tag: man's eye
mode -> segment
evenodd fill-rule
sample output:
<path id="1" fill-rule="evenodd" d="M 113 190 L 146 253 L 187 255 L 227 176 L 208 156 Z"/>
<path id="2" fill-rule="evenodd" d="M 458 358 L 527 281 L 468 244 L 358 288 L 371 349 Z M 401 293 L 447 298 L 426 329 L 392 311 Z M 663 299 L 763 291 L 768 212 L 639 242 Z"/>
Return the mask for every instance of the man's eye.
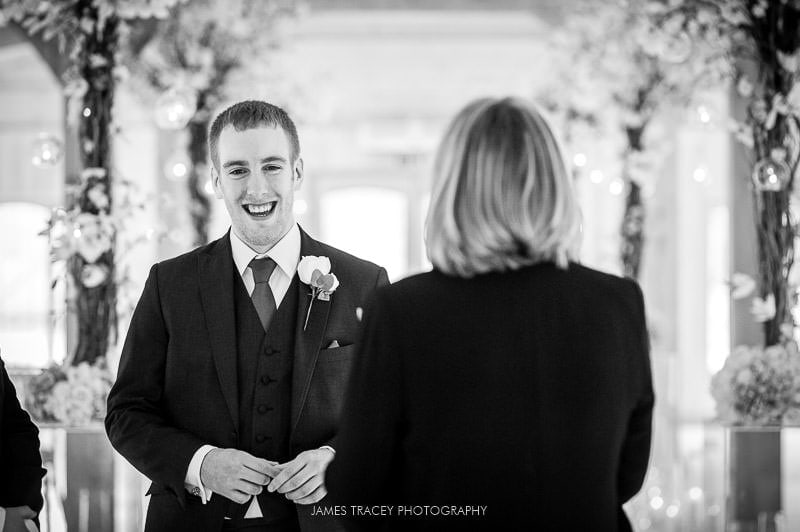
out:
<path id="1" fill-rule="evenodd" d="M 229 171 L 229 175 L 234 176 L 240 176 L 244 175 L 247 171 L 243 168 L 234 168 Z"/>
<path id="2" fill-rule="evenodd" d="M 266 167 L 265 165 L 265 170 L 269 172 L 277 172 L 281 170 L 282 168 L 281 166 L 277 165 L 267 165 Z"/>

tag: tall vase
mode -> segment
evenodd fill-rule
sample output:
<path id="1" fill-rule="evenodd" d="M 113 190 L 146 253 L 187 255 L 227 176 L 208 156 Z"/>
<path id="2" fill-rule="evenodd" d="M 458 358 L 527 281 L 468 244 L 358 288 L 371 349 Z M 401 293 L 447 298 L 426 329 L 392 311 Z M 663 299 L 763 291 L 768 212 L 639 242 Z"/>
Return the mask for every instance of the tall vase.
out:
<path id="1" fill-rule="evenodd" d="M 726 507 L 725 532 L 787 532 L 800 529 L 800 439 L 800 428 L 769 426 L 765 427 L 727 427 L 726 432 Z"/>
<path id="2" fill-rule="evenodd" d="M 63 529 L 77 532 L 114 531 L 114 453 L 101 424 L 97 423 L 86 427 L 71 427 L 55 425 L 45 425 L 41 427 L 42 450 L 47 470 L 48 506 L 42 519 L 48 522 L 48 529 L 54 532 Z"/>

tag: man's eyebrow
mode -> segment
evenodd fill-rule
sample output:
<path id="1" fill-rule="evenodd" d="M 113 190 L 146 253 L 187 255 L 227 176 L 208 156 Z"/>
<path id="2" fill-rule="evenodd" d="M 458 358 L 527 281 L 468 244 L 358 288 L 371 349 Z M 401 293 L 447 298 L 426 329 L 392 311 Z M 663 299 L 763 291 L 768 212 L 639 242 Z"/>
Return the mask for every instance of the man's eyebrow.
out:
<path id="1" fill-rule="evenodd" d="M 264 158 L 259 161 L 263 164 L 269 162 L 282 162 L 284 163 L 288 161 L 284 158 L 279 156 L 271 156 Z"/>
<path id="2" fill-rule="evenodd" d="M 248 161 L 240 160 L 234 160 L 232 161 L 227 161 L 221 166 L 226 169 L 235 166 L 249 166 L 247 162 Z"/>

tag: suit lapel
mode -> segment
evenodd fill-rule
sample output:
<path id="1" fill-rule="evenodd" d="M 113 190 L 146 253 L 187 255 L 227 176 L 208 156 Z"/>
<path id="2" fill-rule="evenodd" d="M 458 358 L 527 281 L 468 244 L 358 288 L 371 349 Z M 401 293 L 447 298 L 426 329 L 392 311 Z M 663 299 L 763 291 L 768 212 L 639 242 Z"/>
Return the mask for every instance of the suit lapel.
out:
<path id="1" fill-rule="evenodd" d="M 207 251 L 198 255 L 198 265 L 202 306 L 214 361 L 223 395 L 237 431 L 239 430 L 238 419 L 237 349 L 235 319 L 233 275 L 233 261 L 229 235 L 226 235 Z"/>
<path id="2" fill-rule="evenodd" d="M 292 435 L 296 429 L 310 386 L 312 377 L 327 324 L 331 302 L 317 299 L 311 304 L 311 288 L 302 282 L 297 282 L 298 296 L 298 310 L 295 335 L 295 348 L 292 381 Z M 301 256 L 321 256 L 324 252 L 319 243 L 312 239 L 301 229 Z M 303 330 L 307 315 L 309 316 L 307 327 Z M 311 308 L 310 315 L 308 314 L 309 304 Z M 335 274 L 335 265 L 331 267 Z M 337 297 L 333 294 L 331 298 Z"/>

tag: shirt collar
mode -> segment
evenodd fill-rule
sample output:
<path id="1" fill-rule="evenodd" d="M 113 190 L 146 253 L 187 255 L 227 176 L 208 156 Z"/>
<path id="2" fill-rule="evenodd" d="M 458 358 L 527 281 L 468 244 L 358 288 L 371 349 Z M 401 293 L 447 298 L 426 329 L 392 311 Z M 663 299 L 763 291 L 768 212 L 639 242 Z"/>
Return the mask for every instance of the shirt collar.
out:
<path id="1" fill-rule="evenodd" d="M 233 230 L 230 231 L 230 237 L 233 259 L 239 274 L 243 275 L 251 260 L 255 258 L 271 257 L 279 267 L 290 279 L 295 275 L 300 258 L 301 240 L 298 226 L 296 222 L 287 233 L 271 248 L 266 253 L 258 254 L 253 250 L 237 236 Z"/>

